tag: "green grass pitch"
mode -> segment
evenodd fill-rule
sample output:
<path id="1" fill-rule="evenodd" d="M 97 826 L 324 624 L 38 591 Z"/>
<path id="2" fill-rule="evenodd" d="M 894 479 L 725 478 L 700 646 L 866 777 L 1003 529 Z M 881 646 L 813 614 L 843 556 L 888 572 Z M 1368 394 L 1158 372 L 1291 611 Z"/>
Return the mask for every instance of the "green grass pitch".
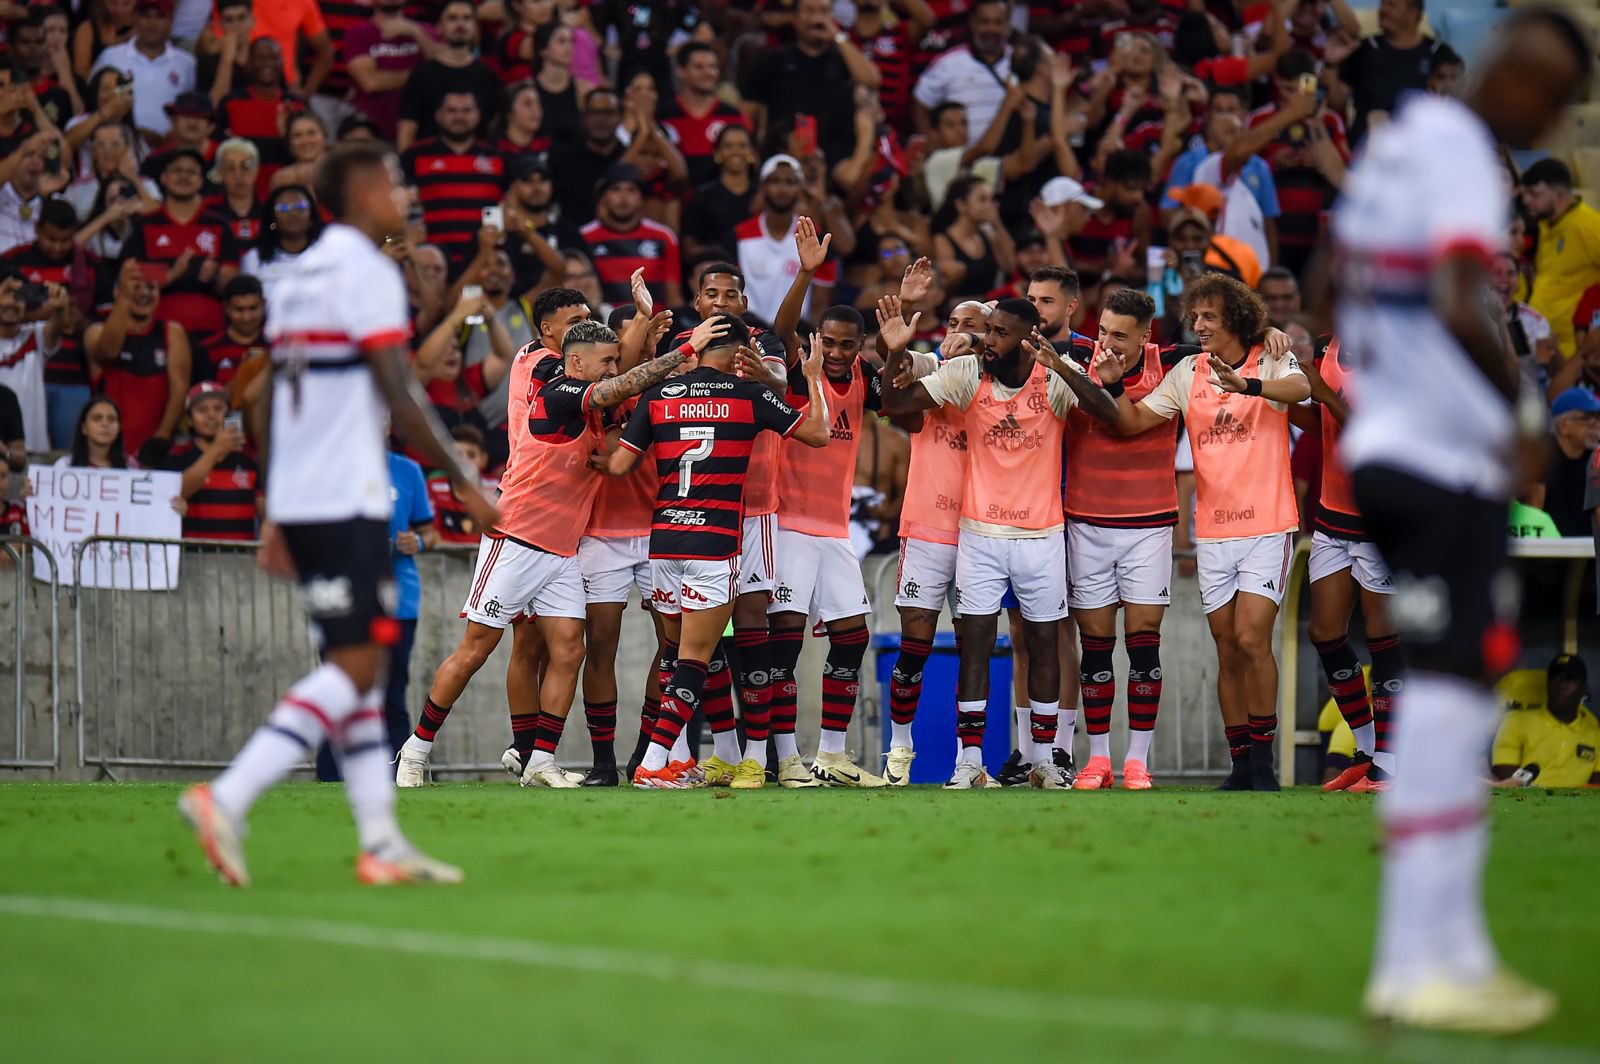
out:
<path id="1" fill-rule="evenodd" d="M 1305 790 L 1260 796 L 1168 788 L 1147 793 L 905 792 L 527 792 L 508 784 L 447 785 L 401 794 L 401 822 L 424 849 L 466 868 L 464 887 L 373 890 L 353 882 L 354 837 L 339 787 L 298 783 L 269 794 L 255 811 L 247 847 L 255 886 L 234 892 L 219 886 L 175 814 L 176 784 L 14 784 L 0 786 L 0 1054 L 10 1061 L 194 1062 L 564 1060 L 1049 1061 L 1600 1060 L 1599 794 L 1496 793 L 1489 898 L 1492 926 L 1510 964 L 1562 994 L 1563 1010 L 1552 1026 L 1513 1042 L 1373 1030 L 1356 1016 L 1373 926 L 1377 860 L 1371 800 Z"/>

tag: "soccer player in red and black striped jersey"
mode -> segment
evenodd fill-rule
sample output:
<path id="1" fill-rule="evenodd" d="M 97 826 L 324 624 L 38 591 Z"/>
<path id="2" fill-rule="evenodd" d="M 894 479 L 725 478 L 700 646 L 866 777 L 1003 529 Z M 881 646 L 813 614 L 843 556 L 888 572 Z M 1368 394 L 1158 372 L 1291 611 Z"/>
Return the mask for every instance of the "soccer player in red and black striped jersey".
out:
<path id="1" fill-rule="evenodd" d="M 748 327 L 737 318 L 724 318 L 728 330 L 701 353 L 699 366 L 644 393 L 609 464 L 610 475 L 625 475 L 653 446 L 660 484 L 650 543 L 654 606 L 679 648 L 675 671 L 664 688 L 658 726 L 633 782 L 639 788 L 682 788 L 690 785 L 682 766 L 667 763 L 672 746 L 696 707 L 705 682 L 707 665 L 732 614 L 737 588 L 748 465 L 755 441 L 761 431 L 772 431 L 819 449 L 827 444 L 828 432 L 820 389 L 823 356 L 816 350 L 803 361 L 810 407 L 803 413 L 789 406 L 768 387 L 734 375 L 735 358 L 750 353 Z M 738 764 L 738 784 L 758 788 L 764 780 L 764 766 L 752 758 Z"/>
<path id="2" fill-rule="evenodd" d="M 257 464 L 245 451 L 246 444 L 242 425 L 228 425 L 229 404 L 226 390 L 216 382 L 204 381 L 189 389 L 187 407 L 195 438 L 174 448 L 163 464 L 165 468 L 183 473 L 180 494 L 186 501 L 182 530 L 184 538 L 246 540 L 256 539 L 258 518 L 263 505 Z"/>
<path id="3" fill-rule="evenodd" d="M 451 278 L 460 274 L 476 252 L 475 238 L 482 225 L 482 209 L 499 204 L 505 191 L 505 158 L 476 135 L 481 116 L 475 95 L 464 90 L 447 92 L 435 114 L 439 135 L 419 141 L 403 154 L 402 163 L 407 180 L 418 188 L 428 239 L 446 253 Z"/>

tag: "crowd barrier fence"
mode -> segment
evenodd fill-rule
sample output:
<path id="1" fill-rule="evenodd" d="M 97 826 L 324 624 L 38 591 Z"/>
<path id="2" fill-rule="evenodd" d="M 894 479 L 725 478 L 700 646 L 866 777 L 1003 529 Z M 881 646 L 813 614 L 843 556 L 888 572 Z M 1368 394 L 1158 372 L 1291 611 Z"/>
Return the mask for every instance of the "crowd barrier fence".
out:
<path id="1" fill-rule="evenodd" d="M 0 605 L 15 617 L 8 663 L 0 661 L 0 687 L 14 697 L 11 727 L 0 718 L 0 769 L 61 769 L 63 724 L 74 732 L 78 767 L 103 771 L 211 770 L 225 765 L 264 716 L 272 701 L 315 662 L 315 653 L 294 585 L 267 576 L 254 565 L 255 543 L 211 540 L 153 540 L 98 535 L 79 543 L 67 569 L 35 538 L 0 536 L 0 556 L 13 578 L 0 577 Z M 1163 632 L 1164 693 L 1151 767 L 1158 779 L 1220 776 L 1228 766 L 1215 699 L 1215 659 L 1193 579 L 1174 575 L 1174 603 Z M 1307 543 L 1297 549 L 1278 634 L 1280 671 L 1281 775 L 1287 785 L 1308 768 L 1303 753 L 1319 744 L 1314 724 L 1320 691 L 1317 668 L 1296 634 L 1305 598 Z M 435 747 L 433 768 L 439 775 L 500 772 L 499 756 L 509 738 L 504 691 L 509 635 L 469 688 Z M 460 640 L 457 604 L 465 598 L 472 572 L 472 548 L 455 548 L 418 556 L 425 593 L 410 665 L 408 705 L 419 706 L 435 669 Z M 629 608 L 618 655 L 619 749 L 631 746 L 646 674 L 653 668 L 655 639 L 648 612 Z M 1578 607 L 1593 543 L 1572 539 L 1513 544 L 1516 558 L 1564 560 L 1560 646 L 1578 650 Z M 865 668 L 849 748 L 864 764 L 873 765 L 888 725 L 878 686 L 874 647 Z M 872 598 L 874 632 L 897 632 L 895 556 L 870 556 L 862 565 Z M 802 663 L 802 750 L 815 740 L 817 683 L 826 641 L 810 639 Z M 567 765 L 590 760 L 579 695 L 558 756 Z M 1124 691 L 1119 686 L 1113 730 L 1113 753 L 1125 743 Z M 174 590 L 129 590 L 163 585 L 168 564 L 179 566 Z M 72 613 L 70 639 L 64 638 L 63 600 Z M 1127 669 L 1119 641 L 1118 674 Z"/>

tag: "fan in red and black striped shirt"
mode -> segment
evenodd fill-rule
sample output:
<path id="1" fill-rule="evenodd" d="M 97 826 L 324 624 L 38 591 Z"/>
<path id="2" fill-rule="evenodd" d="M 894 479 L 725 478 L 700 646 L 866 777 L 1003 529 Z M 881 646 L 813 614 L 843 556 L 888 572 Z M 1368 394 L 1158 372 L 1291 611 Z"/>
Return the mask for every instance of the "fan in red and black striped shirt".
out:
<path id="1" fill-rule="evenodd" d="M 230 281 L 223 294 L 223 308 L 226 326 L 221 332 L 196 340 L 192 354 L 191 379 L 195 382 L 212 381 L 227 388 L 243 364 L 254 357 L 265 357 L 270 353 L 264 337 L 265 305 L 262 284 L 255 276 L 239 275 Z"/>
<path id="2" fill-rule="evenodd" d="M 716 96 L 722 77 L 721 63 L 716 49 L 708 44 L 693 42 L 680 47 L 675 59 L 680 81 L 680 93 L 662 103 L 657 115 L 660 122 L 673 136 L 675 146 L 685 159 L 691 190 L 715 178 L 717 169 L 714 159 L 716 141 L 724 128 L 734 124 L 750 130 L 750 120 L 739 110 Z"/>
<path id="3" fill-rule="evenodd" d="M 79 227 L 76 213 L 64 199 L 46 199 L 40 208 L 35 242 L 10 249 L 0 260 L 18 269 L 25 281 L 36 284 L 57 284 L 68 288 L 80 309 L 89 307 L 104 268 L 100 259 L 77 245 L 74 238 Z M 48 357 L 44 369 L 44 381 L 47 387 L 88 387 L 88 375 L 79 331 L 65 332 L 55 352 Z"/>
<path id="4" fill-rule="evenodd" d="M 428 238 L 446 253 L 452 278 L 462 272 L 476 251 L 475 237 L 482 225 L 482 208 L 499 204 L 505 191 L 505 159 L 489 144 L 475 138 L 481 114 L 475 97 L 469 92 L 448 92 L 435 114 L 440 135 L 419 141 L 403 154 L 402 163 L 408 183 L 418 187 Z"/>
<path id="5" fill-rule="evenodd" d="M 214 382 L 201 382 L 190 389 L 186 402 L 194 431 L 193 439 L 172 449 L 162 466 L 183 474 L 180 492 L 187 505 L 183 520 L 183 538 L 246 540 L 255 539 L 262 500 L 257 463 L 246 453 L 243 431 L 225 424 L 229 408 L 226 390 Z"/>
<path id="6" fill-rule="evenodd" d="M 596 218 L 580 229 L 599 278 L 604 301 L 618 306 L 632 301 L 631 276 L 636 269 L 644 269 L 643 279 L 668 307 L 683 305 L 678 238 L 674 230 L 643 216 L 643 180 L 637 168 L 627 164 L 616 164 L 609 168 L 596 187 Z"/>

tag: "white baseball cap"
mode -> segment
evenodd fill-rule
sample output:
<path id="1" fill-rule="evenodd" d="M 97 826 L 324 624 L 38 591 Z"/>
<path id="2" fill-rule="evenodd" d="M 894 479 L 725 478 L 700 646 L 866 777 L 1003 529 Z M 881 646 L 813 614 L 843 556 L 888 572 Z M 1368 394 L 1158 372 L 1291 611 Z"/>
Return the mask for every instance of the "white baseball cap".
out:
<path id="1" fill-rule="evenodd" d="M 1092 210 L 1099 210 L 1105 206 L 1104 201 L 1087 193 L 1083 185 L 1074 179 L 1062 176 L 1058 176 L 1046 182 L 1041 189 L 1040 198 L 1046 206 L 1055 207 L 1070 203 L 1079 203 Z"/>
<path id="2" fill-rule="evenodd" d="M 778 153 L 765 160 L 759 171 L 759 179 L 764 182 L 779 166 L 787 165 L 793 168 L 798 176 L 803 176 L 803 170 L 801 162 L 791 155 L 783 153 Z"/>

